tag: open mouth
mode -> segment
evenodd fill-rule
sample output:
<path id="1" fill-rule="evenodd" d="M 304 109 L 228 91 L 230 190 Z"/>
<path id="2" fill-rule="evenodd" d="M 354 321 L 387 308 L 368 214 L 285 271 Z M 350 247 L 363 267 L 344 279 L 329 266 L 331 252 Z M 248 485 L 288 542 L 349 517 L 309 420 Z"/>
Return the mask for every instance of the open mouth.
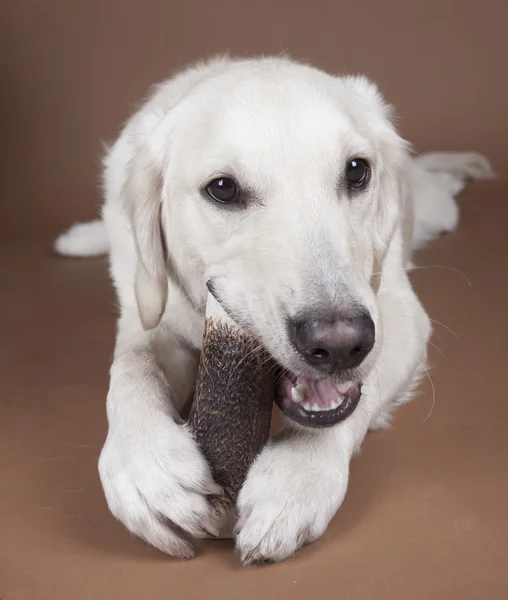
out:
<path id="1" fill-rule="evenodd" d="M 330 378 L 316 381 L 304 376 L 282 375 L 275 396 L 275 402 L 285 415 L 300 425 L 319 428 L 332 426 L 348 418 L 355 411 L 361 396 L 361 382 L 351 381 L 343 383 L 336 383 Z"/>

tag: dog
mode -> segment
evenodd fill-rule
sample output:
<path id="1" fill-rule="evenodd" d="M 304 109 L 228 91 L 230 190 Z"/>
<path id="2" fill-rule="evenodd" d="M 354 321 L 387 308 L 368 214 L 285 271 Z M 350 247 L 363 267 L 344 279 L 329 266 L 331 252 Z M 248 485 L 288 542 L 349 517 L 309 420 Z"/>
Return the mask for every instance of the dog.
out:
<path id="1" fill-rule="evenodd" d="M 453 231 L 459 219 L 455 198 L 468 179 L 494 176 L 488 160 L 477 153 L 432 153 L 416 157 L 395 129 L 393 111 L 374 84 L 362 76 L 339 77 L 285 57 L 238 58 L 220 57 L 190 66 L 156 88 L 126 124 L 104 160 L 104 202 L 100 220 L 76 224 L 58 238 L 54 249 L 63 256 L 90 256 L 109 252 L 111 274 L 119 304 L 118 328 L 107 399 L 108 435 L 99 460 L 100 477 L 109 509 L 133 534 L 174 557 L 191 558 L 195 540 L 218 534 L 208 497 L 222 493 L 180 413 L 196 381 L 208 289 L 241 326 L 256 336 L 281 368 L 277 399 L 285 424 L 256 458 L 238 498 L 235 543 L 244 563 L 281 561 L 321 536 L 346 496 L 350 461 L 368 431 L 388 427 L 395 407 L 410 399 L 424 371 L 431 323 L 408 278 L 412 252 L 443 232 Z M 359 405 L 345 420 L 341 408 L 345 400 Z"/>

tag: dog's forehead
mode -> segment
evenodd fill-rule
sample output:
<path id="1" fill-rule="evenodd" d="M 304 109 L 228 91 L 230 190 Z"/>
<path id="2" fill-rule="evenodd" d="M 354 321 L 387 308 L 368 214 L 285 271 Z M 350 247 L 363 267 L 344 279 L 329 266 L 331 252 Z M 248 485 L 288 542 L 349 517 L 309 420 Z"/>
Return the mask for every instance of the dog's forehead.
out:
<path id="1" fill-rule="evenodd" d="M 258 76 L 245 77 L 239 81 L 231 80 L 212 82 L 201 90 L 201 97 L 195 108 L 195 126 L 191 136 L 196 146 L 206 153 L 211 162 L 234 163 L 247 170 L 269 170 L 291 167 L 304 163 L 311 169 L 313 163 L 320 168 L 329 168 L 349 153 L 368 146 L 368 141 L 355 127 L 356 117 L 336 92 L 332 80 L 310 79 L 290 73 L 283 73 L 278 76 Z"/>

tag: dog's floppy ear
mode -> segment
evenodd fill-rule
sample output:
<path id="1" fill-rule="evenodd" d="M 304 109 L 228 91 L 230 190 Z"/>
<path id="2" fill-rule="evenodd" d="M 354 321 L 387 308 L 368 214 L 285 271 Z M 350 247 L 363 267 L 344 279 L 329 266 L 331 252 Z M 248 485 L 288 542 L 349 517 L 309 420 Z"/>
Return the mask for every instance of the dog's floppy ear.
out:
<path id="1" fill-rule="evenodd" d="M 163 236 L 161 216 L 163 179 L 161 171 L 148 146 L 143 146 L 131 162 L 124 188 L 125 199 L 131 222 L 136 247 L 137 261 L 135 280 L 135 292 L 140 318 L 144 329 L 149 330 L 157 326 L 165 309 L 168 291 L 167 260 Z"/>

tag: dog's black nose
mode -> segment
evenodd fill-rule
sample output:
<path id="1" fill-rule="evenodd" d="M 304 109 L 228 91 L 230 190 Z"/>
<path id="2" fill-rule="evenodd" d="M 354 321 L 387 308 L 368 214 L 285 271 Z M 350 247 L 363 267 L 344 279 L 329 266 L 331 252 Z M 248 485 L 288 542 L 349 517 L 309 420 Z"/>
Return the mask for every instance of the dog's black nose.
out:
<path id="1" fill-rule="evenodd" d="M 349 369 L 359 366 L 364 359 L 373 348 L 375 340 L 375 326 L 370 316 L 363 312 L 361 315 L 336 319 L 316 319 L 290 320 L 288 325 L 292 343 L 299 353 L 303 356 L 307 363 L 320 370 L 330 373 L 335 371 Z"/>

